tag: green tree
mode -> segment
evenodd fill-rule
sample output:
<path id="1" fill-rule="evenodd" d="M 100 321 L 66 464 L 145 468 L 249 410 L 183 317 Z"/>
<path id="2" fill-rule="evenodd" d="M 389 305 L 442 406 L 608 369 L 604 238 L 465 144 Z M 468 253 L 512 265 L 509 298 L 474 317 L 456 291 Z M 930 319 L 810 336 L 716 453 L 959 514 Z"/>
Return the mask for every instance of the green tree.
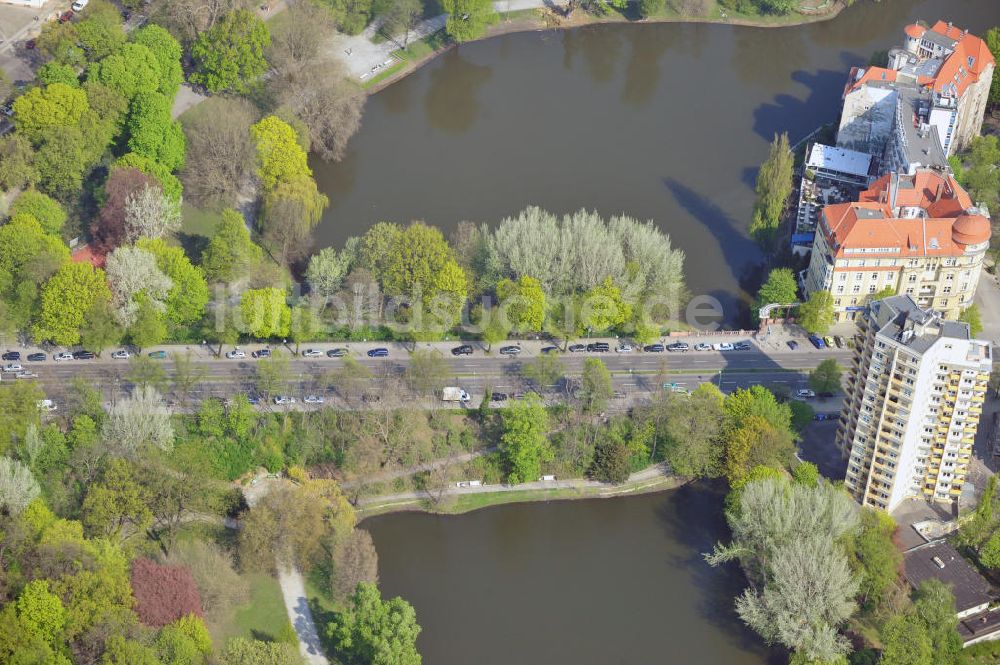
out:
<path id="1" fill-rule="evenodd" d="M 171 99 L 175 96 L 183 80 L 183 72 L 181 66 L 182 48 L 179 42 L 164 28 L 155 24 L 147 24 L 132 33 L 132 42 L 147 47 L 154 56 L 159 65 L 160 73 L 159 92 Z"/>
<path id="2" fill-rule="evenodd" d="M 438 350 L 430 349 L 418 349 L 411 354 L 409 363 L 406 370 L 406 382 L 410 389 L 419 394 L 428 395 L 441 390 L 451 379 L 453 374 L 447 361 Z"/>
<path id="3" fill-rule="evenodd" d="M 186 144 L 186 139 L 180 124 L 172 119 L 172 99 L 161 93 L 155 91 L 139 91 L 132 99 L 127 125 L 129 136 L 127 146 L 130 151 L 161 164 L 169 170 L 173 171 L 182 167 L 184 163 Z"/>
<path id="4" fill-rule="evenodd" d="M 237 637 L 229 640 L 218 656 L 221 665 L 301 665 L 302 659 L 296 646 L 285 643 L 255 640 L 243 637 Z"/>
<path id="5" fill-rule="evenodd" d="M 422 662 L 415 643 L 420 630 L 413 607 L 400 597 L 383 601 L 376 585 L 362 581 L 358 586 L 347 609 L 335 616 L 334 621 L 327 626 L 327 634 L 338 652 L 346 657 L 350 663 L 378 665 L 418 665 Z"/>
<path id="6" fill-rule="evenodd" d="M 490 0 L 443 0 L 441 4 L 442 8 L 448 15 L 445 28 L 448 35 L 458 43 L 476 39 L 482 37 L 489 26 L 497 22 L 499 18 Z"/>
<path id="7" fill-rule="evenodd" d="M 141 388 L 152 387 L 161 392 L 167 386 L 167 375 L 162 363 L 142 354 L 138 354 L 129 359 L 129 369 L 125 378 L 135 386 Z"/>
<path id="8" fill-rule="evenodd" d="M 162 314 L 150 298 L 141 294 L 136 299 L 138 304 L 136 316 L 133 322 L 128 329 L 128 336 L 132 343 L 139 349 L 147 348 L 161 343 L 167 336 L 168 332 Z"/>
<path id="9" fill-rule="evenodd" d="M 639 0 L 639 9 L 640 15 L 644 18 L 648 18 L 662 12 L 665 7 L 665 0 Z"/>
<path id="10" fill-rule="evenodd" d="M 49 590 L 49 582 L 45 580 L 33 580 L 25 586 L 16 602 L 16 609 L 22 629 L 32 637 L 40 639 L 51 646 L 56 647 L 60 646 L 66 622 L 66 610 L 60 598 Z"/>
<path id="11" fill-rule="evenodd" d="M 500 304 L 512 328 L 520 332 L 532 332 L 541 331 L 544 323 L 546 304 L 545 294 L 539 281 L 532 277 L 524 275 L 516 281 L 504 278 L 497 284 L 496 291 Z"/>
<path id="12" fill-rule="evenodd" d="M 147 46 L 137 43 L 125 43 L 115 52 L 94 65 L 87 76 L 116 91 L 130 101 L 139 93 L 156 91 L 161 85 L 161 69 L 157 57 Z"/>
<path id="13" fill-rule="evenodd" d="M 891 588 L 896 584 L 902 564 L 902 556 L 892 539 L 896 526 L 889 514 L 865 508 L 861 513 L 860 528 L 854 541 L 854 568 L 860 573 L 860 582 L 859 595 L 861 604 L 868 608 L 880 608 L 888 599 Z"/>
<path id="14" fill-rule="evenodd" d="M 105 300 L 99 300 L 92 303 L 84 315 L 83 323 L 80 332 L 80 343 L 87 350 L 99 355 L 106 349 L 119 344 L 124 336 L 124 330 L 115 322 L 114 314 L 109 301 Z"/>
<path id="15" fill-rule="evenodd" d="M 46 85 L 53 83 L 62 83 L 71 87 L 79 87 L 80 83 L 76 69 L 69 65 L 59 63 L 54 61 L 50 61 L 39 68 L 36 77 L 39 82 Z"/>
<path id="16" fill-rule="evenodd" d="M 373 0 L 325 0 L 325 4 L 331 8 L 337 25 L 341 32 L 350 35 L 356 35 L 361 33 L 371 20 L 373 13 Z"/>
<path id="17" fill-rule="evenodd" d="M 1000 26 L 989 29 L 986 33 L 984 40 L 993 57 L 996 62 L 1000 62 Z M 1000 104 L 1000 71 L 994 70 L 993 78 L 989 94 L 989 103 L 992 105 Z"/>
<path id="18" fill-rule="evenodd" d="M 581 380 L 581 392 L 585 407 L 589 411 L 602 411 L 606 406 L 608 401 L 613 395 L 612 377 L 603 361 L 598 358 L 587 358 L 583 365 Z"/>
<path id="19" fill-rule="evenodd" d="M 812 293 L 806 302 L 799 307 L 799 324 L 810 333 L 825 334 L 833 323 L 834 317 L 834 307 L 832 295 L 828 291 L 820 290 Z"/>
<path id="20" fill-rule="evenodd" d="M 842 371 L 836 360 L 832 358 L 824 359 L 809 375 L 809 384 L 812 389 L 818 393 L 835 393 L 841 391 L 841 381 Z"/>
<path id="21" fill-rule="evenodd" d="M 632 318 L 632 305 L 625 300 L 619 288 L 613 284 L 611 278 L 607 277 L 600 283 L 591 288 L 583 297 L 578 327 L 578 331 L 581 335 L 585 332 L 602 332 L 620 328 Z"/>
<path id="22" fill-rule="evenodd" d="M 15 218 L 21 215 L 29 215 L 38 221 L 45 233 L 58 236 L 61 232 L 67 218 L 67 214 L 61 205 L 50 197 L 33 189 L 29 189 L 20 194 L 11 206 L 10 211 L 11 218 Z"/>
<path id="23" fill-rule="evenodd" d="M 991 535 L 979 552 L 979 559 L 982 564 L 989 568 L 1000 568 L 1000 529 Z"/>
<path id="24" fill-rule="evenodd" d="M 79 343 L 81 331 L 86 319 L 86 314 L 98 303 L 109 301 L 111 295 L 103 272 L 88 263 L 65 263 L 43 286 L 41 296 L 41 306 L 38 319 L 34 331 L 35 338 L 39 340 L 48 340 L 58 345 L 69 346 Z"/>
<path id="25" fill-rule="evenodd" d="M 727 427 L 731 428 L 740 426 L 748 418 L 752 416 L 759 416 L 777 429 L 787 431 L 791 429 L 791 413 L 788 405 L 778 402 L 773 393 L 763 386 L 754 385 L 746 389 L 740 388 L 725 397 L 724 408 L 727 419 Z"/>
<path id="26" fill-rule="evenodd" d="M 248 275 L 261 260 L 263 253 L 260 247 L 253 242 L 243 216 L 233 209 L 224 209 L 221 214 L 221 220 L 202 255 L 202 267 L 207 278 L 213 281 L 228 282 Z"/>
<path id="27" fill-rule="evenodd" d="M 251 127 L 251 133 L 256 142 L 258 159 L 258 175 L 265 189 L 273 189 L 281 183 L 294 181 L 304 176 L 311 176 L 312 172 L 307 163 L 307 152 L 299 143 L 295 129 L 285 121 L 271 114 Z"/>
<path id="28" fill-rule="evenodd" d="M 515 484 L 534 481 L 541 476 L 541 465 L 554 457 L 548 437 L 548 415 L 538 396 L 530 392 L 525 399 L 515 402 L 501 412 L 501 431 L 500 448 L 509 469 L 508 482 Z"/>
<path id="29" fill-rule="evenodd" d="M 911 614 L 892 615 L 878 633 L 883 647 L 881 657 L 878 662 L 882 665 L 934 665 L 935 661 L 932 643 L 924 625 Z"/>
<path id="30" fill-rule="evenodd" d="M 808 462 L 800 462 L 794 468 L 792 474 L 794 481 L 801 485 L 812 488 L 818 486 L 820 475 L 818 468 L 815 464 Z"/>
<path id="31" fill-rule="evenodd" d="M 286 301 L 286 296 L 284 290 L 276 288 L 249 289 L 241 295 L 240 309 L 243 323 L 243 329 L 252 336 L 259 339 L 285 337 L 289 334 L 291 319 L 291 310 Z"/>
<path id="32" fill-rule="evenodd" d="M 770 271 L 767 279 L 758 292 L 757 298 L 754 307 L 753 316 L 757 317 L 759 309 L 765 305 L 774 303 L 789 304 L 798 302 L 797 285 L 794 274 L 790 268 L 775 268 Z"/>
<path id="33" fill-rule="evenodd" d="M 751 415 L 742 421 L 740 426 L 727 432 L 725 436 L 725 474 L 732 487 L 739 484 L 754 467 L 761 466 L 770 466 L 782 468 L 788 465 L 793 458 L 795 450 L 793 438 L 789 431 L 777 428 L 760 415 Z"/>
<path id="34" fill-rule="evenodd" d="M 565 365 L 556 353 L 545 353 L 537 356 L 531 360 L 522 364 L 522 375 L 539 389 L 543 389 L 556 384 L 566 375 Z"/>
<path id="35" fill-rule="evenodd" d="M 253 12 L 243 9 L 237 9 L 227 14 L 212 27 L 201 33 L 190 49 L 197 70 L 190 77 L 193 82 L 203 85 L 211 92 L 229 91 L 236 93 L 247 93 L 260 79 L 267 70 L 264 52 L 271 42 L 270 33 L 266 23 Z"/>
<path id="36" fill-rule="evenodd" d="M 125 538 L 142 533 L 152 525 L 153 516 L 149 506 L 149 496 L 143 485 L 138 482 L 130 464 L 121 459 L 112 459 L 104 470 L 101 482 L 90 486 L 82 507 L 84 525 L 90 533 L 114 539 Z"/>
<path id="37" fill-rule="evenodd" d="M 935 656 L 934 663 L 942 665 L 959 662 L 962 649 L 962 641 L 957 629 L 957 620 L 954 597 L 949 587 L 939 580 L 931 579 L 922 582 L 914 594 L 913 610 L 916 616 L 924 625 L 931 642 Z"/>
<path id="38" fill-rule="evenodd" d="M 63 83 L 53 83 L 45 86 L 32 88 L 13 102 L 14 120 L 18 133 L 35 143 L 40 142 L 47 130 L 76 126 L 85 112 L 89 110 L 89 104 L 85 92 L 78 87 L 72 87 Z"/>
<path id="39" fill-rule="evenodd" d="M 762 245 L 769 246 L 775 237 L 786 202 L 793 189 L 794 156 L 791 152 L 787 132 L 775 137 L 771 144 L 768 156 L 758 173 L 756 185 L 757 198 L 749 231 Z"/>
<path id="40" fill-rule="evenodd" d="M 663 431 L 666 458 L 674 472 L 681 476 L 690 478 L 717 477 L 721 472 L 723 445 L 720 439 L 724 420 L 723 404 L 724 396 L 712 383 L 703 383 L 687 397 L 671 394 L 667 396 L 663 409 L 665 424 Z"/>
<path id="41" fill-rule="evenodd" d="M 961 312 L 958 320 L 968 323 L 972 337 L 978 336 L 983 330 L 983 325 L 978 305 L 972 304 Z"/>
<path id="42" fill-rule="evenodd" d="M 152 239 L 143 238 L 137 242 L 137 246 L 153 254 L 159 269 L 171 279 L 172 285 L 165 301 L 167 320 L 178 327 L 199 321 L 204 314 L 209 298 L 208 286 L 201 268 L 194 266 L 180 247 L 169 245 L 162 238 Z"/>
<path id="43" fill-rule="evenodd" d="M 10 190 L 37 183 L 40 177 L 35 162 L 35 153 L 27 138 L 17 133 L 12 133 L 0 141 L 0 187 Z"/>
<path id="44" fill-rule="evenodd" d="M 398 34 L 403 33 L 403 41 L 399 44 L 403 48 L 407 47 L 410 31 L 423 13 L 423 4 L 418 0 L 375 0 L 373 7 L 376 14 L 382 18 L 382 29 L 387 39 L 395 39 Z"/>

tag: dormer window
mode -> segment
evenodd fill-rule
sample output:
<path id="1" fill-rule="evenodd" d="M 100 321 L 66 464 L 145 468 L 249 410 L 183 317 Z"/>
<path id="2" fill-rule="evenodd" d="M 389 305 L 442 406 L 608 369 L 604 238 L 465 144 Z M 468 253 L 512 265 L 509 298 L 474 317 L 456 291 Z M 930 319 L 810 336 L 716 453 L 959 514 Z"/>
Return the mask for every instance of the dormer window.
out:
<path id="1" fill-rule="evenodd" d="M 967 60 L 969 69 L 971 70 L 974 66 L 975 58 L 974 56 L 968 56 Z"/>

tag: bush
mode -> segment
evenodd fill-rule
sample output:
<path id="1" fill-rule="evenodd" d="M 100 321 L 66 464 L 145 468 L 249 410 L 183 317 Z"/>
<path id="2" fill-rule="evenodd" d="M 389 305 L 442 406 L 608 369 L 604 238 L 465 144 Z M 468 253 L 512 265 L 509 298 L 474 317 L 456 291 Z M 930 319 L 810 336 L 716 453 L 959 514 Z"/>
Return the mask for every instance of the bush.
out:
<path id="1" fill-rule="evenodd" d="M 644 19 L 662 12 L 665 6 L 665 0 L 639 0 L 639 10 L 640 14 Z"/>
<path id="2" fill-rule="evenodd" d="M 199 593 L 190 569 L 179 566 L 161 565 L 143 557 L 133 560 L 131 575 L 132 590 L 137 602 L 135 610 L 141 622 L 154 627 L 162 627 L 190 614 L 202 617 L 203 613 Z"/>

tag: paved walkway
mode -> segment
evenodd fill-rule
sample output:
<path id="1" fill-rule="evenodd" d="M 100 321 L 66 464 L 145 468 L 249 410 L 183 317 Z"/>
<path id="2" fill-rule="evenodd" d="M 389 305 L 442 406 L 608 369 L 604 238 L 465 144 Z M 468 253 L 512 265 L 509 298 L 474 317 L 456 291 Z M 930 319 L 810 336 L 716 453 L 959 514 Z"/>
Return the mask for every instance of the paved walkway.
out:
<path id="1" fill-rule="evenodd" d="M 989 340 L 996 346 L 1000 341 L 1000 285 L 998 285 L 996 276 L 990 274 L 983 270 L 979 282 L 974 302 L 978 305 L 983 325 L 983 331 L 978 337 L 984 340 Z"/>
<path id="2" fill-rule="evenodd" d="M 279 567 L 278 574 L 278 580 L 282 593 L 289 619 L 299 638 L 300 653 L 309 665 L 328 665 L 329 661 L 323 653 L 318 631 L 308 604 L 303 578 L 297 569 Z"/>

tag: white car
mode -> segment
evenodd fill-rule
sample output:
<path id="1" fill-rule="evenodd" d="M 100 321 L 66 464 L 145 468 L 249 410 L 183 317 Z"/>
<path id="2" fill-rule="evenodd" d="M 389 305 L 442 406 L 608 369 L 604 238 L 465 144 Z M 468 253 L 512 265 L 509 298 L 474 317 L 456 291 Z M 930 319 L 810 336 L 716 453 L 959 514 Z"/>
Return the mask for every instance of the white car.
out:
<path id="1" fill-rule="evenodd" d="M 307 349 L 301 353 L 302 357 L 310 358 L 317 357 L 321 357 L 325 354 L 321 351 L 316 349 L 309 348 L 311 349 Z"/>
<path id="2" fill-rule="evenodd" d="M 815 398 L 816 394 L 813 390 L 809 389 L 798 389 L 795 395 L 796 399 L 808 399 Z"/>
<path id="3" fill-rule="evenodd" d="M 71 5 L 71 9 L 76 12 L 82 11 L 89 3 L 89 0 L 77 0 Z"/>
<path id="4" fill-rule="evenodd" d="M 57 405 L 50 399 L 38 400 L 37 405 L 39 410 L 48 411 L 53 411 L 57 410 Z"/>
<path id="5" fill-rule="evenodd" d="M 730 351 L 734 350 L 734 344 L 726 342 L 719 343 L 713 344 L 712 348 L 717 351 Z"/>
<path id="6" fill-rule="evenodd" d="M 712 345 L 707 343 L 701 342 L 703 343 L 698 343 L 693 347 L 695 351 L 708 351 L 712 350 Z"/>
<path id="7" fill-rule="evenodd" d="M 112 359 L 120 360 L 123 359 L 128 360 L 132 355 L 126 350 L 118 350 L 111 354 Z"/>
<path id="8" fill-rule="evenodd" d="M 68 352 L 62 352 L 53 355 L 53 360 L 58 361 L 65 361 L 74 359 L 72 353 Z"/>
<path id="9" fill-rule="evenodd" d="M 322 404 L 326 401 L 322 396 L 314 395 L 308 395 L 303 398 L 304 403 L 311 404 Z"/>
<path id="10" fill-rule="evenodd" d="M 226 353 L 226 358 L 231 359 L 239 359 L 246 358 L 246 353 L 242 350 L 238 348 Z"/>
<path id="11" fill-rule="evenodd" d="M 630 353 L 635 349 L 629 344 L 622 343 L 618 345 L 615 349 L 615 353 Z"/>
<path id="12" fill-rule="evenodd" d="M 15 374 L 17 379 L 25 379 L 38 378 L 38 374 L 30 371 L 24 370 L 25 371 L 20 371 Z"/>
<path id="13" fill-rule="evenodd" d="M 289 396 L 279 396 L 274 396 L 273 401 L 275 405 L 288 405 L 296 403 L 296 398 Z"/>
<path id="14" fill-rule="evenodd" d="M 22 371 L 23 367 L 18 363 L 9 363 L 4 367 L 4 371 L 13 373 Z"/>

